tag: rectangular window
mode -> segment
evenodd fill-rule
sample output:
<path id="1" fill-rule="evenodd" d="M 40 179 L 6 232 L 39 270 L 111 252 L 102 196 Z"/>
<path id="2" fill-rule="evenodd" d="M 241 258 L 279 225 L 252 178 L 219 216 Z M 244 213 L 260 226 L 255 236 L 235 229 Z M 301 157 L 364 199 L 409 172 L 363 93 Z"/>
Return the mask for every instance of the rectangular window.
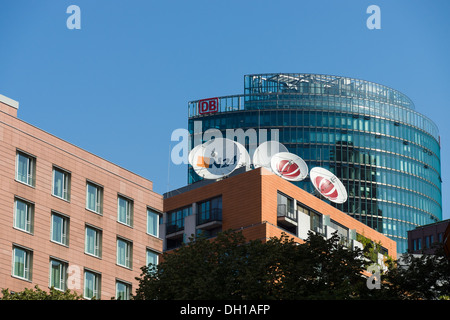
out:
<path id="1" fill-rule="evenodd" d="M 156 212 L 150 209 L 147 209 L 147 233 L 156 237 L 160 236 L 159 235 L 159 214 Z"/>
<path id="2" fill-rule="evenodd" d="M 64 245 L 68 246 L 69 240 L 68 234 L 69 226 L 69 218 L 63 215 L 53 212 L 52 211 L 51 218 L 51 241 Z"/>
<path id="3" fill-rule="evenodd" d="M 121 281 L 117 280 L 116 283 L 116 299 L 119 300 L 128 300 L 130 299 L 131 285 L 128 283 Z"/>
<path id="4" fill-rule="evenodd" d="M 102 231 L 94 227 L 90 226 L 86 226 L 85 252 L 86 253 L 100 258 L 101 257 L 102 237 Z"/>
<path id="5" fill-rule="evenodd" d="M 53 195 L 68 201 L 70 201 L 70 173 L 61 169 L 54 167 L 53 170 L 53 188 L 52 193 Z"/>
<path id="6" fill-rule="evenodd" d="M 198 203 L 197 208 L 198 211 L 197 216 L 197 223 L 198 225 L 212 221 L 222 221 L 222 197 L 219 197 Z"/>
<path id="7" fill-rule="evenodd" d="M 294 206 L 294 200 L 291 198 L 284 195 L 280 193 L 277 193 L 277 216 L 282 216 L 287 217 L 294 221 L 297 221 L 297 218 Z"/>
<path id="8" fill-rule="evenodd" d="M 318 234 L 323 235 L 325 234 L 325 228 L 324 230 L 322 215 L 313 211 L 310 211 L 310 220 L 311 230 L 312 230 Z"/>
<path id="9" fill-rule="evenodd" d="M 184 230 L 184 223 L 185 217 L 186 217 L 192 214 L 192 206 L 188 206 L 188 207 L 181 208 L 167 213 L 167 220 L 166 233 L 172 233 L 177 232 L 181 230 Z"/>
<path id="10" fill-rule="evenodd" d="M 132 269 L 132 243 L 129 241 L 119 238 L 117 240 L 117 264 L 124 267 Z"/>
<path id="11" fill-rule="evenodd" d="M 86 208 L 99 214 L 102 214 L 103 200 L 103 188 L 100 186 L 90 182 L 87 182 L 86 193 Z"/>
<path id="12" fill-rule="evenodd" d="M 62 291 L 66 291 L 67 287 L 67 263 L 54 259 L 50 259 L 50 277 L 49 286 Z"/>
<path id="13" fill-rule="evenodd" d="M 122 196 L 118 196 L 118 221 L 125 224 L 129 226 L 132 226 L 133 204 L 132 200 L 129 199 Z"/>
<path id="14" fill-rule="evenodd" d="M 14 246 L 13 249 L 13 276 L 26 280 L 31 281 L 32 256 L 32 251 L 19 247 Z"/>
<path id="15" fill-rule="evenodd" d="M 17 180 L 31 186 L 35 187 L 35 171 L 36 161 L 35 157 L 29 155 L 19 151 L 18 150 L 16 160 L 16 180 Z"/>
<path id="16" fill-rule="evenodd" d="M 146 256 L 146 264 L 148 267 L 151 263 L 151 269 L 149 270 L 155 270 L 152 268 L 154 268 L 158 265 L 159 259 L 159 254 L 154 251 L 153 250 L 147 249 Z"/>
<path id="17" fill-rule="evenodd" d="M 92 271 L 85 270 L 84 277 L 84 298 L 89 299 L 101 299 L 101 293 L 100 288 L 101 278 L 100 274 L 97 273 Z"/>
<path id="18" fill-rule="evenodd" d="M 29 233 L 33 233 L 34 211 L 34 204 L 24 200 L 16 198 L 15 200 L 14 221 L 14 227 L 21 230 Z"/>

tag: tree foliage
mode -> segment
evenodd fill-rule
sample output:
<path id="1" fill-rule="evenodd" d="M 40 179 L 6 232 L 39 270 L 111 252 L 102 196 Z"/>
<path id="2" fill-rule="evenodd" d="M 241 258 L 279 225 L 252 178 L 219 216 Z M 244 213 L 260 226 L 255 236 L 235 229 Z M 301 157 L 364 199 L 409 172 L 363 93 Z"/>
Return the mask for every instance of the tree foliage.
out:
<path id="1" fill-rule="evenodd" d="M 387 259 L 387 270 L 381 273 L 381 285 L 379 289 L 369 288 L 367 276 L 363 277 L 362 273 L 372 262 L 374 247 L 369 244 L 362 250 L 357 249 L 351 250 L 341 245 L 337 233 L 329 239 L 311 233 L 303 244 L 296 243 L 286 235 L 266 241 L 247 241 L 240 232 L 227 231 L 220 234 L 214 239 L 197 238 L 170 253 L 165 253 L 160 264 L 142 268 L 139 286 L 133 298 L 137 300 L 215 300 L 262 300 L 339 299 L 447 299 L 450 295 L 450 263 L 439 249 L 435 255 L 423 256 L 405 255 L 398 261 Z"/>
<path id="2" fill-rule="evenodd" d="M 83 299 L 81 295 L 79 295 L 75 292 L 72 292 L 69 290 L 63 292 L 52 287 L 47 291 L 41 289 L 36 285 L 34 289 L 26 288 L 22 291 L 18 292 L 12 292 L 8 289 L 2 289 L 2 295 L 1 300 L 79 300 Z"/>
<path id="3" fill-rule="evenodd" d="M 385 273 L 382 289 L 375 293 L 385 298 L 392 299 L 403 299 L 430 300 L 443 299 L 448 300 L 450 295 L 450 260 L 445 256 L 442 244 L 436 244 L 434 254 L 428 254 L 418 255 L 409 253 L 402 255 L 400 260 L 392 261 L 389 267 L 389 271 Z"/>
<path id="4" fill-rule="evenodd" d="M 311 233 L 304 244 L 297 244 L 285 234 L 279 238 L 272 238 L 265 242 L 259 241 L 246 241 L 240 232 L 227 231 L 220 234 L 213 240 L 198 238 L 173 252 L 164 254 L 162 261 L 158 266 L 144 267 L 139 282 L 139 287 L 133 299 L 159 299 L 163 300 L 186 299 L 252 299 L 347 299 L 355 297 L 355 288 L 366 282 L 361 274 L 364 268 L 364 262 L 361 250 L 349 250 L 339 244 L 339 238 L 336 234 L 329 240 Z"/>

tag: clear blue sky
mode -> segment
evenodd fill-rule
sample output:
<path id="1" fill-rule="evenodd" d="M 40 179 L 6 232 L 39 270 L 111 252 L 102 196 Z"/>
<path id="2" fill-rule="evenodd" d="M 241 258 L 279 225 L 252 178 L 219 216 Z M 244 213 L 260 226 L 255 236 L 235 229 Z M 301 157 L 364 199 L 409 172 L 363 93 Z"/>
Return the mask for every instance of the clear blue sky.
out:
<path id="1" fill-rule="evenodd" d="M 176 143 L 170 141 L 172 130 L 187 127 L 187 101 L 208 97 L 243 93 L 243 74 L 277 72 L 307 72 L 348 76 L 376 82 L 392 87 L 408 95 L 415 102 L 416 110 L 433 119 L 440 129 L 442 146 L 443 218 L 450 218 L 448 197 L 450 132 L 449 125 L 450 77 L 450 1 L 446 0 L 338 0 L 271 0 L 183 0 L 161 1 L 139 0 L 0 0 L 0 93 L 20 102 L 19 115 L 21 119 L 153 181 L 155 191 L 161 193 L 186 185 L 186 166 L 171 165 L 169 151 Z M 366 27 L 367 7 L 374 4 L 381 8 L 381 30 L 370 30 Z M 68 30 L 66 8 L 77 4 L 81 10 L 81 30 Z"/>

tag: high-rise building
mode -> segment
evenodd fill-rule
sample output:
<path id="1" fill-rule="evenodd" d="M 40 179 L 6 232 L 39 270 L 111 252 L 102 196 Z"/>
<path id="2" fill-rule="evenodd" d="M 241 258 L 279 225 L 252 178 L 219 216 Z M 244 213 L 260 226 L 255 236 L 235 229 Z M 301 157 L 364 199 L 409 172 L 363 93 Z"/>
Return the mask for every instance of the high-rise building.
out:
<path id="1" fill-rule="evenodd" d="M 242 129 L 245 133 L 249 129 L 257 129 L 258 142 L 265 140 L 277 140 L 287 147 L 288 151 L 301 156 L 310 168 L 319 166 L 329 170 L 342 180 L 348 192 L 348 201 L 342 204 L 331 204 L 349 215 L 396 241 L 399 254 L 407 251 L 407 231 L 420 226 L 442 220 L 440 142 L 438 129 L 432 121 L 417 111 L 411 99 L 397 90 L 375 83 L 346 77 L 314 74 L 295 74 L 277 73 L 273 74 L 257 74 L 244 76 L 244 94 L 210 98 L 189 102 L 189 128 L 193 145 L 202 140 L 202 134 L 209 129 L 218 129 L 226 136 L 226 129 Z M 313 192 L 313 187 L 308 178 L 294 184 L 309 192 Z M 189 165 L 187 182 L 192 183 L 201 179 Z M 256 146 L 249 137 L 244 143 L 251 156 Z M 273 136 L 274 129 L 278 129 L 278 136 Z"/>
<path id="2" fill-rule="evenodd" d="M 159 218 L 162 213 L 162 196 L 154 192 L 152 182 L 142 177 L 54 136 L 17 118 L 18 102 L 0 95 L 0 184 L 0 288 L 17 292 L 37 286 L 45 291 L 52 287 L 63 292 L 68 289 L 82 295 L 87 299 L 128 299 L 139 284 L 135 278 L 141 275 L 141 267 L 151 262 L 157 263 L 163 242 L 159 234 Z"/>

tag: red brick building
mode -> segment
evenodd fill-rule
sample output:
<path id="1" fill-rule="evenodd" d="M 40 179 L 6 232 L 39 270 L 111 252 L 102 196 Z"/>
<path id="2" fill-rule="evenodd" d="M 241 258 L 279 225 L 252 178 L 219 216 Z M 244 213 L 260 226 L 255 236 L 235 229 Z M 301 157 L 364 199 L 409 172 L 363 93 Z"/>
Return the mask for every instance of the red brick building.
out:
<path id="1" fill-rule="evenodd" d="M 408 231 L 408 252 L 416 254 L 433 254 L 435 250 L 434 246 L 437 243 L 444 245 L 444 249 L 448 244 L 448 237 L 446 237 L 446 231 L 450 226 L 450 219 L 446 219 L 435 223 L 417 227 L 414 229 Z"/>
<path id="2" fill-rule="evenodd" d="M 161 233 L 165 240 L 165 250 L 170 250 L 189 240 L 190 236 L 202 231 L 211 237 L 223 230 L 241 230 L 247 239 L 260 239 L 264 240 L 274 236 L 278 237 L 284 232 L 289 234 L 297 241 L 301 242 L 306 238 L 309 230 L 327 237 L 337 230 L 343 242 L 350 247 L 363 246 L 358 240 L 358 234 L 382 245 L 382 253 L 396 258 L 396 243 L 391 239 L 333 207 L 324 201 L 266 170 L 261 168 L 232 176 L 217 182 L 204 180 L 180 189 L 164 194 L 164 221 L 161 227 Z"/>

